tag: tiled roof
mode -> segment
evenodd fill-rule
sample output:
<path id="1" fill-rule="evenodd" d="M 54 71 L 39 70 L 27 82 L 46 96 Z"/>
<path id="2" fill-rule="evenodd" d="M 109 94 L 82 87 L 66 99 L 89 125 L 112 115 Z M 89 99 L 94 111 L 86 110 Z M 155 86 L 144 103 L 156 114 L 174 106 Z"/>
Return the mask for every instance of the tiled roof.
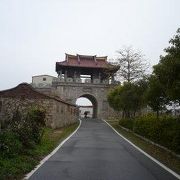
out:
<path id="1" fill-rule="evenodd" d="M 22 83 L 17 86 L 13 88 L 1 91 L 0 92 L 0 98 L 16 98 L 33 99 L 53 99 L 57 101 L 62 102 L 62 103 L 74 106 L 76 106 L 75 104 L 69 103 L 63 100 L 59 97 L 56 97 L 44 94 L 34 89 L 30 84 L 26 83 Z"/>
<path id="2" fill-rule="evenodd" d="M 110 65 L 107 61 L 107 56 L 101 57 L 94 56 L 78 55 L 72 55 L 66 54 L 66 60 L 61 62 L 57 62 L 56 64 L 60 66 L 65 66 L 78 67 L 82 67 L 99 68 L 105 68 L 109 65 Z"/>

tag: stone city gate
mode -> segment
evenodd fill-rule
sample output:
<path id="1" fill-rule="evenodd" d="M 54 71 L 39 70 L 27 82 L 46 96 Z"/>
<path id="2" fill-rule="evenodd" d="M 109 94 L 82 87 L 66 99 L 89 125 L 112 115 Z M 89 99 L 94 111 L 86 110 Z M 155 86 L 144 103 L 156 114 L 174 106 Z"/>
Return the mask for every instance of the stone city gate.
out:
<path id="1" fill-rule="evenodd" d="M 84 97 L 88 99 L 92 102 L 93 108 L 93 117 L 105 118 L 111 115 L 113 111 L 109 106 L 107 100 L 107 94 L 110 88 L 115 85 L 114 76 L 115 72 L 120 68 L 117 66 L 115 66 L 107 62 L 107 56 L 103 57 L 92 56 L 80 55 L 72 55 L 66 54 L 66 60 L 61 62 L 56 62 L 56 71 L 58 74 L 58 78 L 53 80 L 52 84 L 53 88 L 52 89 L 53 93 L 70 103 L 74 103 L 75 105 L 76 100 L 80 97 Z"/>

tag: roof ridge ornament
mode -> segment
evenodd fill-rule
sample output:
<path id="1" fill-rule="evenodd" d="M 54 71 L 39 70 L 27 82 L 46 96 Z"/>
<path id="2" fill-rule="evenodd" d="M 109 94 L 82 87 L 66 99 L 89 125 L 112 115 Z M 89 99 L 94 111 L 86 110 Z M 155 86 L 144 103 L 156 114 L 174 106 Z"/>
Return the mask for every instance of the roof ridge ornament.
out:
<path id="1" fill-rule="evenodd" d="M 80 56 L 81 55 L 77 54 L 78 62 L 79 65 L 80 63 Z"/>
<path id="2" fill-rule="evenodd" d="M 97 66 L 98 63 L 96 57 L 98 55 L 94 55 L 94 60 Z"/>
<path id="3" fill-rule="evenodd" d="M 66 57 L 66 61 L 68 62 L 68 55 L 69 54 L 65 53 Z"/>

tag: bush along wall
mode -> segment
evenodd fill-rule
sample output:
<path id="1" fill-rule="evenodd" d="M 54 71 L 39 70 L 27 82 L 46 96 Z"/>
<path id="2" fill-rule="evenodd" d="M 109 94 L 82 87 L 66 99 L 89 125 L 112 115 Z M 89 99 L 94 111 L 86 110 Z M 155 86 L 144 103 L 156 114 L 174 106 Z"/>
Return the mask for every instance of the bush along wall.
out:
<path id="1" fill-rule="evenodd" d="M 25 115 L 21 114 L 17 109 L 14 113 L 11 121 L 10 121 L 6 124 L 4 124 L 4 129 L 1 130 L 0 135 L 0 154 L 6 157 L 13 156 L 18 154 L 21 153 L 27 149 L 32 148 L 35 146 L 33 145 L 40 143 L 43 133 L 43 128 L 45 125 L 45 120 L 44 122 L 45 116 L 45 111 L 36 107 L 31 107 Z"/>
<path id="2" fill-rule="evenodd" d="M 164 116 L 162 116 L 157 119 L 158 118 L 154 115 L 145 115 L 147 116 L 137 117 L 134 119 L 125 119 L 119 120 L 119 124 L 124 127 L 129 129 L 138 134 L 148 139 L 165 147 L 166 147 L 171 150 L 178 154 L 180 154 L 180 118 L 178 117 Z"/>

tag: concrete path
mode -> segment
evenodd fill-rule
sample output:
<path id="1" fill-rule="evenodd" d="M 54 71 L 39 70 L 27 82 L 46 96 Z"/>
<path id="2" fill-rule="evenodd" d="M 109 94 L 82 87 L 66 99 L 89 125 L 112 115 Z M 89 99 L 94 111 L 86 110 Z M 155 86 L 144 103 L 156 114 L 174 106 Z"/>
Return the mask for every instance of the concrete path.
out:
<path id="1" fill-rule="evenodd" d="M 80 128 L 58 151 L 35 172 L 30 178 L 30 180 L 175 180 L 176 178 L 137 150 L 127 142 L 119 136 L 104 122 L 100 120 L 94 119 L 89 119 L 87 120 L 83 120 Z"/>

